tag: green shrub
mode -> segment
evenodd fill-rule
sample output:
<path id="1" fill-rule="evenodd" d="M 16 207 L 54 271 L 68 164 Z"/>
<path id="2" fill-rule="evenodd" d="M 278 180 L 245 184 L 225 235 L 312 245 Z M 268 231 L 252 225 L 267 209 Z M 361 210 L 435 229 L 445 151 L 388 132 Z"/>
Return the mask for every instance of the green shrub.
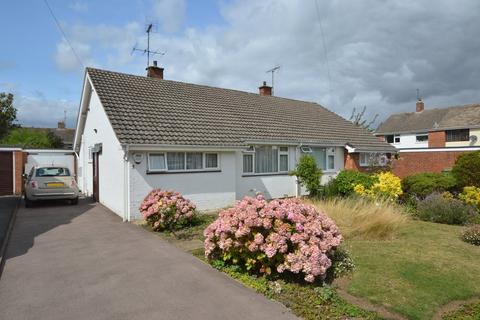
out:
<path id="1" fill-rule="evenodd" d="M 342 170 L 332 182 L 331 188 L 336 191 L 338 195 L 348 196 L 354 193 L 354 187 L 357 185 L 362 185 L 367 188 L 371 187 L 375 183 L 375 178 L 368 174 L 357 171 L 349 170 Z"/>
<path id="2" fill-rule="evenodd" d="M 299 161 L 295 170 L 289 174 L 296 176 L 300 185 L 305 187 L 311 196 L 315 197 L 319 196 L 321 188 L 321 182 L 322 170 L 317 167 L 316 161 L 313 156 L 305 154 L 301 156 Z"/>
<path id="3" fill-rule="evenodd" d="M 447 173 L 420 173 L 405 177 L 402 181 L 402 186 L 405 196 L 417 196 L 423 198 L 430 194 L 434 192 L 441 192 L 450 190 L 454 188 L 456 184 L 456 180 L 451 174 Z"/>
<path id="4" fill-rule="evenodd" d="M 463 232 L 461 237 L 463 241 L 475 245 L 480 246 L 480 225 L 478 224 L 477 224 L 470 227 Z"/>
<path id="5" fill-rule="evenodd" d="M 456 179 L 459 187 L 462 188 L 466 186 L 480 186 L 480 151 L 476 151 L 474 152 L 464 153 L 458 157 L 452 169 L 452 173 Z"/>
<path id="6" fill-rule="evenodd" d="M 464 225 L 478 220 L 478 215 L 475 209 L 469 205 L 464 204 L 462 201 L 445 197 L 441 194 L 437 193 L 433 193 L 417 203 L 417 215 L 421 220 L 439 223 L 455 225 Z"/>

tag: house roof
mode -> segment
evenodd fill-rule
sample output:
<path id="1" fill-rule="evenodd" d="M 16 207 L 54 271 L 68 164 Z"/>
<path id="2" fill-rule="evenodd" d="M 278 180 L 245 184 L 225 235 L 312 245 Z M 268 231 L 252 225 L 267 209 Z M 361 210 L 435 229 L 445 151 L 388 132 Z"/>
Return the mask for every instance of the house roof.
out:
<path id="1" fill-rule="evenodd" d="M 313 144 L 340 145 L 350 144 L 358 150 L 375 151 L 396 151 L 388 144 L 383 142 L 366 130 L 355 125 L 318 104 L 272 96 L 262 96 L 252 93 L 147 77 L 119 73 L 91 68 L 87 68 L 88 75 L 121 144 L 203 146 L 246 146 L 256 141 Z"/>
<path id="2" fill-rule="evenodd" d="M 462 106 L 455 106 L 444 108 L 427 109 L 421 112 L 400 113 L 392 115 L 380 125 L 374 134 L 385 134 L 409 132 L 424 132 L 440 130 L 453 129 L 480 127 L 480 104 L 471 104 Z"/>

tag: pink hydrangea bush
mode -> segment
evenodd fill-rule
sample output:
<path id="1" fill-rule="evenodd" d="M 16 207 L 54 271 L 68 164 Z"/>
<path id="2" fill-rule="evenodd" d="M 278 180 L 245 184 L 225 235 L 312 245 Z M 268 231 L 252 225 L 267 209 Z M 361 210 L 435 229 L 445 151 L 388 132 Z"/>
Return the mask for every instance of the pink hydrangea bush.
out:
<path id="1" fill-rule="evenodd" d="M 156 231 L 165 230 L 173 230 L 179 226 L 187 223 L 193 219 L 195 212 L 195 205 L 189 200 L 184 198 L 179 192 L 158 189 L 154 189 L 148 194 L 140 205 L 140 212 L 149 225 Z"/>
<path id="2" fill-rule="evenodd" d="M 204 230 L 205 242 L 205 255 L 209 260 L 222 259 L 231 263 L 245 266 L 247 270 L 268 274 L 274 272 L 283 273 L 287 271 L 297 274 L 301 273 L 306 281 L 312 282 L 316 279 L 324 279 L 328 269 L 332 263 L 329 256 L 342 241 L 342 237 L 335 223 L 323 213 L 316 210 L 313 206 L 304 203 L 297 199 L 286 199 L 267 202 L 261 194 L 254 198 L 246 197 L 232 208 L 221 211 L 218 218 Z"/>

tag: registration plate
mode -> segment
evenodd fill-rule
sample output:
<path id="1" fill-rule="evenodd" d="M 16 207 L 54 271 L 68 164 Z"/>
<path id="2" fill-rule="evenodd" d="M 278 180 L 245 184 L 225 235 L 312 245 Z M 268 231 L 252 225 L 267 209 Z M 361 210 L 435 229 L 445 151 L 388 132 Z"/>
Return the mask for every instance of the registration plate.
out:
<path id="1" fill-rule="evenodd" d="M 64 183 L 60 182 L 50 182 L 46 184 L 48 188 L 49 187 L 64 187 Z"/>

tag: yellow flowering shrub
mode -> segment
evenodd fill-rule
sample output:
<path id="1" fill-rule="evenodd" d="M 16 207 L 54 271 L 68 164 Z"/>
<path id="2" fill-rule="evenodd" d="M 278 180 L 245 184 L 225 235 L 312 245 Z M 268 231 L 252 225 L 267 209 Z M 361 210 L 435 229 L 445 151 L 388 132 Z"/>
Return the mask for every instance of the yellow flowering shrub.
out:
<path id="1" fill-rule="evenodd" d="M 384 198 L 394 200 L 403 194 L 401 183 L 401 179 L 390 172 L 381 172 L 374 175 L 375 181 L 371 187 L 366 187 L 360 184 L 355 185 L 354 188 L 355 193 L 361 196 L 372 198 Z"/>
<path id="2" fill-rule="evenodd" d="M 453 194 L 448 191 L 446 191 L 441 194 L 444 199 L 449 201 L 454 200 L 454 198 Z"/>
<path id="3" fill-rule="evenodd" d="M 473 206 L 477 208 L 477 210 L 480 210 L 480 189 L 479 187 L 471 186 L 466 186 L 468 187 L 464 187 L 463 192 L 459 195 L 459 199 L 461 200 L 465 203 Z"/>

